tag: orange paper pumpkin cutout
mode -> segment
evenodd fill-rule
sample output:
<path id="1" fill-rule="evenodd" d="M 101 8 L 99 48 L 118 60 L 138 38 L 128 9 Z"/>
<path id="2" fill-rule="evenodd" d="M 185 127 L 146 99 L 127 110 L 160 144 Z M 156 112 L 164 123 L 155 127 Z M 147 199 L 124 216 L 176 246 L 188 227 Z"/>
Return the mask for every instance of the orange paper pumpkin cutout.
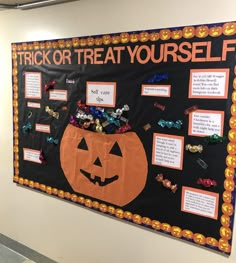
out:
<path id="1" fill-rule="evenodd" d="M 60 154 L 61 166 L 67 179 L 74 191 L 117 205 L 122 206 L 132 201 L 143 189 L 145 185 L 147 176 L 147 161 L 145 152 L 142 144 L 135 132 L 131 132 L 120 134 L 101 134 L 77 128 L 69 124 L 64 132 L 60 147 Z"/>

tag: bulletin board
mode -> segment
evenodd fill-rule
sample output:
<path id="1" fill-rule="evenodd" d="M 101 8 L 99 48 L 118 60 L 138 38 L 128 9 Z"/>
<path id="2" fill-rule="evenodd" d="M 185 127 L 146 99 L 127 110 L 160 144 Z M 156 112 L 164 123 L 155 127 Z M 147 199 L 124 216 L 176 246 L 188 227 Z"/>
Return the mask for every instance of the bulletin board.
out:
<path id="1" fill-rule="evenodd" d="M 235 193 L 236 142 L 236 69 L 235 65 L 236 37 L 236 22 L 189 26 L 174 28 L 129 32 L 12 44 L 13 87 L 14 157 L 14 182 L 18 184 L 77 204 L 143 227 L 158 232 L 194 243 L 225 254 L 231 254 Z"/>

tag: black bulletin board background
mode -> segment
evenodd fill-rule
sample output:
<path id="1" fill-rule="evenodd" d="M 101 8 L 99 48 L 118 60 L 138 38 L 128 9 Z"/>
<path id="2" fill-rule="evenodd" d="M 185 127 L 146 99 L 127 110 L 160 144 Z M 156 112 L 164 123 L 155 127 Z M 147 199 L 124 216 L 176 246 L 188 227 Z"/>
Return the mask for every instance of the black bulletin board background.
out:
<path id="1" fill-rule="evenodd" d="M 218 144 L 208 145 L 204 137 L 188 136 L 188 115 L 184 115 L 184 110 L 194 105 L 198 105 L 199 109 L 224 111 L 224 133 L 226 137 L 230 129 L 229 124 L 232 102 L 231 97 L 235 75 L 235 52 L 228 52 L 226 61 L 212 62 L 174 62 L 170 55 L 168 61 L 157 64 L 150 62 L 143 64 L 137 62 L 131 63 L 127 51 L 122 52 L 120 64 L 107 63 L 102 65 L 88 64 L 79 64 L 73 49 L 103 47 L 105 53 L 109 47 L 122 46 L 129 46 L 133 49 L 137 45 L 157 46 L 167 43 L 175 43 L 179 45 L 184 41 L 190 43 L 204 41 L 211 41 L 211 57 L 221 56 L 223 40 L 235 39 L 236 26 L 234 22 L 234 31 L 227 31 L 225 24 L 204 25 L 209 29 L 215 27 L 220 27 L 223 33 L 213 37 L 209 35 L 199 37 L 196 32 L 199 26 L 194 26 L 195 33 L 193 37 L 183 36 L 179 39 L 161 37 L 162 30 L 146 30 L 148 34 L 159 33 L 160 38 L 155 41 L 151 40 L 143 41 L 141 36 L 142 32 L 128 32 L 129 35 L 136 34 L 140 36 L 140 40 L 136 42 L 122 40 L 122 33 L 110 34 L 110 43 L 102 43 L 89 46 L 86 42 L 87 37 L 79 38 L 85 41 L 85 46 L 82 41 L 77 45 L 75 39 L 58 40 L 12 44 L 13 58 L 14 159 L 15 174 L 13 179 L 16 183 L 67 199 L 128 221 L 123 212 L 128 211 L 137 216 L 129 219 L 131 222 L 140 224 L 150 229 L 154 229 L 210 248 L 230 255 L 231 234 L 233 217 L 233 213 L 226 215 L 231 217 L 231 222 L 229 226 L 223 225 L 221 219 L 224 214 L 222 206 L 225 202 L 222 197 L 226 189 L 224 185 L 228 140 Z M 32 111 L 31 124 L 41 123 L 50 125 L 51 129 L 50 135 L 61 140 L 64 131 L 69 122 L 70 115 L 76 113 L 77 100 L 86 101 L 86 81 L 107 82 L 116 82 L 117 87 L 116 102 L 116 108 L 122 108 L 124 104 L 128 104 L 130 109 L 128 113 L 129 123 L 142 142 L 146 153 L 148 164 L 148 173 L 145 188 L 136 198 L 125 206 L 121 207 L 74 192 L 63 173 L 60 163 L 60 145 L 49 144 L 46 140 L 47 133 L 37 132 L 33 129 L 30 133 L 24 133 L 22 128 L 28 121 L 28 112 Z M 183 170 L 170 169 L 152 164 L 152 146 L 154 133 L 158 133 L 184 136 L 184 144 L 203 145 L 204 149 L 203 153 L 192 154 L 184 150 Z M 229 80 L 228 99 L 188 99 L 190 69 L 213 69 L 216 68 L 229 68 Z M 218 220 L 183 212 L 181 210 L 181 192 L 183 186 L 219 193 Z M 42 87 L 53 80 L 57 81 L 55 88 L 68 91 L 68 102 L 50 100 L 47 92 L 42 92 L 42 99 L 25 99 L 25 72 L 42 72 Z M 69 49 L 72 53 L 72 64 L 58 65 L 52 64 L 32 65 L 20 63 L 20 52 L 33 52 L 39 50 L 58 50 Z M 156 74 L 163 75 L 168 73 L 168 79 L 163 79 L 155 84 L 162 84 L 171 85 L 171 96 L 167 98 L 161 97 L 141 96 L 141 85 L 146 83 Z M 43 150 L 47 160 L 47 166 L 23 160 L 23 148 Z M 158 173 L 163 173 L 166 178 L 179 186 L 175 194 L 154 179 Z M 170 120 L 183 120 L 183 127 L 179 130 L 160 127 L 157 123 L 159 119 Z M 218 186 L 207 189 L 195 182 L 200 177 L 216 180 Z M 59 112 L 60 116 L 58 120 L 49 115 L 45 110 L 45 106 L 50 106 L 55 112 Z M 182 230 L 189 230 L 193 232 L 188 238 L 181 232 L 175 235 L 172 226 L 176 226 Z M 105 210 L 92 206 L 89 202 L 81 201 L 88 199 L 108 206 Z M 40 109 L 26 107 L 28 101 L 38 102 L 42 104 Z M 204 169 L 196 162 L 196 158 L 201 158 L 208 164 L 208 168 Z M 156 101 L 167 107 L 163 112 L 153 106 Z M 178 30 L 184 34 L 184 28 L 170 28 L 170 33 Z M 119 43 L 112 43 L 112 37 L 121 36 Z M 152 128 L 145 132 L 143 126 L 149 122 Z M 160 228 L 153 227 L 153 220 L 160 221 Z M 94 36 L 94 39 L 105 39 L 103 36 Z M 108 211 L 109 206 L 115 208 L 114 212 Z M 228 204 L 233 205 L 235 200 L 232 198 Z M 205 51 L 197 57 L 205 57 Z M 69 84 L 67 80 L 75 80 Z M 75 194 L 78 199 L 72 199 Z M 49 57 L 51 62 L 53 57 Z M 54 192 L 49 190 L 54 188 Z"/>

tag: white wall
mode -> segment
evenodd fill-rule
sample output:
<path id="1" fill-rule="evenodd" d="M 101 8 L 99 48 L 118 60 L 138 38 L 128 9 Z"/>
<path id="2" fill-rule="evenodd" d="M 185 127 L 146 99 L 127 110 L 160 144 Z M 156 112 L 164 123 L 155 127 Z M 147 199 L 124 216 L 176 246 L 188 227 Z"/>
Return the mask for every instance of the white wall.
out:
<path id="1" fill-rule="evenodd" d="M 77 2 L 51 7 L 25 11 L 0 11 L 0 148 L 0 232 L 44 254 L 61 263 L 116 263 L 120 262 L 143 263 L 165 263 L 169 262 L 182 263 L 188 262 L 195 263 L 201 262 L 230 263 L 236 262 L 236 228 L 232 254 L 229 259 L 201 248 L 124 223 L 45 195 L 19 187 L 12 183 L 13 170 L 12 165 L 12 120 L 11 56 L 10 43 L 27 41 L 80 36 L 85 35 L 176 26 L 195 24 L 212 23 L 235 20 L 236 0 L 230 0 L 171 0 L 147 0 L 143 1 L 121 0 L 82 0 Z"/>

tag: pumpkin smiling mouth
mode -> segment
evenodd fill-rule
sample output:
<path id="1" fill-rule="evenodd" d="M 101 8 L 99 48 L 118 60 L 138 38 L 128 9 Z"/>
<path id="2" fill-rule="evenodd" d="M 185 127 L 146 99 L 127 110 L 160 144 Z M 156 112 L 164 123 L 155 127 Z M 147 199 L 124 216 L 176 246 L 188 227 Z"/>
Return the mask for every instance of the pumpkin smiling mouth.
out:
<path id="1" fill-rule="evenodd" d="M 82 169 L 80 169 L 80 171 L 91 183 L 96 184 L 100 186 L 105 186 L 109 184 L 114 182 L 114 181 L 118 180 L 119 176 L 117 175 L 114 176 L 110 178 L 107 178 L 103 181 L 102 182 L 101 177 L 97 176 L 96 176 L 93 178 L 91 178 L 91 174 Z"/>

